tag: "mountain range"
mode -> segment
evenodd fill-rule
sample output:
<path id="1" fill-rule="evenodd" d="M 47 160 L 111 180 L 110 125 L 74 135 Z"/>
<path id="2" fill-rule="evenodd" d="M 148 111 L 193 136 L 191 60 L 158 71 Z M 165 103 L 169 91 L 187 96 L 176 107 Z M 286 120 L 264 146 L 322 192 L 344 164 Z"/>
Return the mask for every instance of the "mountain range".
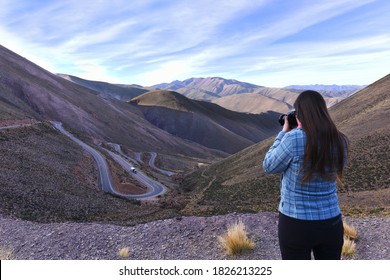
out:
<path id="1" fill-rule="evenodd" d="M 109 95 L 115 98 L 123 101 L 127 101 L 143 93 L 156 90 L 161 90 L 174 91 L 194 100 L 207 101 L 221 106 L 232 111 L 259 114 L 271 110 L 280 113 L 285 113 L 292 109 L 294 101 L 298 94 L 304 90 L 309 89 L 316 90 L 323 95 L 329 107 L 330 107 L 351 95 L 364 87 L 355 85 L 302 85 L 290 86 L 283 88 L 271 88 L 230 79 L 226 79 L 218 77 L 200 78 L 192 78 L 182 81 L 177 80 L 170 83 L 157 84 L 150 87 L 143 87 L 139 85 L 123 85 L 111 84 L 103 82 L 85 80 L 74 76 L 63 74 L 58 74 L 59 76 L 96 91 L 103 95 Z"/>
<path id="2" fill-rule="evenodd" d="M 302 91 L 305 90 L 315 90 L 328 97 L 347 97 L 364 88 L 366 85 L 333 85 L 313 84 L 315 85 L 293 85 L 285 87 L 285 89 Z"/>
<path id="3" fill-rule="evenodd" d="M 79 222 L 94 221 L 109 223 L 132 224 L 160 218 L 176 216 L 177 210 L 172 206 L 165 206 L 164 201 L 149 205 L 143 205 L 136 201 L 129 201 L 106 194 L 99 187 L 99 176 L 94 159 L 79 146 L 53 128 L 49 121 L 60 121 L 67 130 L 105 155 L 111 172 L 111 176 L 117 187 L 123 186 L 134 187 L 136 183 L 100 146 L 109 147 L 108 143 L 118 143 L 124 152 L 133 157 L 141 152 L 141 159 L 146 161 L 150 151 L 158 153 L 157 163 L 180 174 L 225 157 L 227 153 L 206 147 L 172 135 L 156 127 L 146 120 L 141 110 L 135 106 L 69 81 L 51 73 L 0 45 L 0 127 L 7 127 L 0 130 L 0 215 L 4 215 L 32 221 L 51 222 L 75 221 Z M 141 162 L 136 166 L 143 169 L 149 175 L 163 182 L 170 190 L 171 195 L 177 194 L 177 179 L 165 176 Z"/>
<path id="4" fill-rule="evenodd" d="M 275 134 L 279 127 L 276 121 L 279 117 L 278 113 L 269 111 L 262 114 L 248 114 L 231 111 L 224 108 L 218 105 L 204 101 L 193 100 L 173 91 L 164 91 L 158 90 L 156 91 L 148 92 L 132 99 L 130 103 L 137 105 L 144 114 L 145 118 L 154 125 L 172 134 L 198 143 L 210 148 L 221 150 L 231 154 L 250 146 Z"/>
<path id="5" fill-rule="evenodd" d="M 107 223 L 130 224 L 184 215 L 212 215 L 238 211 L 243 212 L 276 211 L 280 177 L 264 174 L 260 164 L 273 140 L 273 136 L 280 128 L 277 119 L 280 113 L 290 109 L 298 93 L 299 89 L 273 89 L 221 78 L 196 78 L 148 88 L 136 85 L 116 85 L 103 82 L 85 80 L 69 75 L 55 75 L 5 48 L 0 46 L 0 126 L 29 123 L 26 127 L 0 130 L 1 153 L 0 172 L 0 214 L 31 220 L 50 222 L 75 221 L 97 221 Z M 328 106 L 333 98 L 340 98 L 330 111 L 338 126 L 350 138 L 350 156 L 345 188 L 340 188 L 343 211 L 348 214 L 389 214 L 387 194 L 389 183 L 389 126 L 388 122 L 390 75 L 351 95 L 327 93 Z M 118 143 L 129 156 L 138 155 L 146 163 L 152 151 L 158 154 L 157 166 L 174 171 L 177 175 L 170 177 L 159 174 L 146 164 L 140 163 L 139 168 L 164 183 L 169 190 L 166 196 L 151 204 L 131 202 L 103 194 L 98 188 L 98 174 L 92 159 L 84 150 L 56 131 L 48 121 L 60 121 L 68 131 L 103 153 L 101 146 L 109 147 L 109 143 Z M 118 184 L 135 184 L 116 162 L 108 160 L 112 175 Z M 227 108 L 236 104 L 246 109 L 252 105 L 256 113 L 245 113 Z M 221 106 L 216 103 L 225 100 L 228 105 Z"/>
<path id="6" fill-rule="evenodd" d="M 222 106 L 228 109 L 240 112 L 255 113 L 260 113 L 268 111 L 271 107 L 273 111 L 281 113 L 287 112 L 292 109 L 293 103 L 300 92 L 307 89 L 317 90 L 323 95 L 329 108 L 338 102 L 354 93 L 364 86 L 328 86 L 324 85 L 302 86 L 291 86 L 283 88 L 271 88 L 265 87 L 230 79 L 226 79 L 218 77 L 210 77 L 208 78 L 193 78 L 182 81 L 174 81 L 170 83 L 156 84 L 151 87 L 167 90 L 173 90 L 182 94 L 192 99 L 208 101 Z"/>
<path id="7" fill-rule="evenodd" d="M 144 114 L 145 118 L 154 125 L 176 136 L 199 143 L 207 147 L 230 153 L 234 153 L 266 138 L 274 133 L 278 128 L 275 121 L 280 113 L 289 111 L 293 108 L 292 104 L 300 91 L 293 89 L 268 88 L 235 80 L 216 77 L 206 78 L 193 78 L 182 81 L 160 84 L 147 88 L 137 85 L 117 85 L 101 82 L 84 80 L 74 76 L 59 74 L 59 76 L 90 89 L 97 91 L 104 96 L 110 96 L 123 101 L 130 100 L 130 103 L 138 106 Z M 324 97 L 330 106 L 345 98 L 359 87 L 350 86 L 330 87 L 323 86 L 317 90 L 324 91 Z M 156 88 L 165 88 L 162 90 L 153 90 Z M 242 114 L 236 112 L 246 112 Z"/>
<path id="8" fill-rule="evenodd" d="M 93 143 L 112 142 L 125 145 L 134 151 L 155 151 L 171 155 L 178 153 L 192 157 L 205 158 L 212 158 L 222 156 L 223 154 L 200 145 L 183 140 L 157 128 L 145 119 L 142 112 L 135 106 L 108 96 L 103 96 L 98 92 L 69 81 L 51 73 L 26 60 L 7 49 L 0 47 L 0 75 L 1 79 L 0 106 L 2 113 L 1 119 L 15 119 L 32 118 L 40 121 L 49 120 L 55 120 L 60 121 L 67 127 L 90 138 Z"/>

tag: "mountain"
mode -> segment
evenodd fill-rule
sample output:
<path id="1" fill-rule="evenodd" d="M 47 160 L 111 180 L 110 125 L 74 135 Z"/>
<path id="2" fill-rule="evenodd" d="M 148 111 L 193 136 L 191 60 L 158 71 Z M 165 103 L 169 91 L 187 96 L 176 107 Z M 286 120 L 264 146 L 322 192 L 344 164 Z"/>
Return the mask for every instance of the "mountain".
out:
<path id="1" fill-rule="evenodd" d="M 256 114 L 266 112 L 271 109 L 279 113 L 285 113 L 293 108 L 293 104 L 296 98 L 301 91 L 308 89 L 318 90 L 324 97 L 328 107 L 330 107 L 352 94 L 362 87 L 358 86 L 322 86 L 318 85 L 308 86 L 292 86 L 284 88 L 269 88 L 235 80 L 215 77 L 209 78 L 193 78 L 182 81 L 174 81 L 170 83 L 166 83 L 154 85 L 153 87 L 165 90 L 173 90 L 182 94 L 189 98 L 199 100 L 209 101 L 225 108 L 239 112 L 252 113 Z"/>
<path id="2" fill-rule="evenodd" d="M 269 111 L 270 109 L 277 112 L 286 112 L 293 106 L 289 103 L 277 96 L 282 92 L 286 95 L 291 94 L 295 97 L 295 94 L 283 89 L 269 88 L 235 80 L 216 77 L 210 77 L 208 78 L 193 78 L 182 81 L 174 81 L 171 83 L 157 84 L 152 87 L 168 90 L 173 90 L 178 92 L 189 98 L 197 100 L 209 101 L 230 110 L 239 112 L 259 114 Z"/>
<path id="3" fill-rule="evenodd" d="M 129 101 L 134 97 L 149 91 L 149 89 L 143 87 L 138 85 L 118 85 L 112 84 L 105 82 L 86 80 L 75 76 L 64 74 L 57 74 L 58 76 L 73 82 L 82 86 L 98 92 L 104 95 L 110 96 L 122 101 Z"/>
<path id="4" fill-rule="evenodd" d="M 99 143 L 110 142 L 121 144 L 134 152 L 143 151 L 153 151 L 161 154 L 187 156 L 191 161 L 198 162 L 194 158 L 213 159 L 221 157 L 223 153 L 208 149 L 198 144 L 185 141 L 151 125 L 144 117 L 142 112 L 135 106 L 112 98 L 102 96 L 97 92 L 61 78 L 49 72 L 1 46 L 0 51 L 0 76 L 1 80 L 0 89 L 0 108 L 4 109 L 1 114 L 2 119 L 23 118 L 33 118 L 39 120 L 54 120 L 61 121 L 65 127 L 87 138 L 89 142 Z"/>
<path id="5" fill-rule="evenodd" d="M 131 93 L 138 97 L 133 98 L 130 104 L 135 105 L 140 105 L 139 109 L 144 113 L 144 117 L 152 124 L 176 136 L 193 141 L 207 147 L 229 153 L 234 153 L 259 141 L 266 138 L 274 132 L 278 125 L 275 121 L 279 115 L 271 112 L 266 112 L 260 116 L 255 116 L 248 114 L 237 114 L 228 110 L 224 110 L 219 106 L 204 102 L 194 101 L 180 94 L 167 91 L 158 91 L 150 92 L 140 95 L 140 91 L 134 92 L 132 87 Z M 208 86 L 211 91 L 213 86 L 216 93 L 237 91 L 239 82 L 242 90 L 244 86 L 251 87 L 262 88 L 247 83 L 243 83 L 232 80 L 227 80 L 220 78 L 214 78 L 212 79 L 204 79 L 201 84 L 198 79 L 187 80 L 181 84 L 197 84 L 203 86 Z M 116 85 L 100 82 L 88 81 L 73 76 L 65 75 L 59 75 L 64 78 L 70 79 L 74 82 L 87 88 L 95 90 L 104 96 L 108 95 L 113 96 L 114 92 L 118 92 L 118 88 L 124 90 Z M 274 105 L 278 102 L 271 98 L 265 97 L 261 97 L 272 101 L 268 105 Z M 121 99 L 124 100 L 132 95 L 122 95 Z M 217 90 L 218 86 L 223 86 L 223 89 Z M 281 102 L 286 109 L 286 104 Z M 186 113 L 181 109 L 186 108 Z M 230 87 L 225 84 L 226 80 Z M 263 107 L 267 104 L 263 102 Z M 143 87 L 142 90 L 147 91 Z"/>
<path id="6" fill-rule="evenodd" d="M 146 92 L 159 89 L 178 92 L 191 99 L 207 101 L 221 106 L 227 109 L 239 112 L 258 114 L 266 112 L 270 110 L 280 113 L 284 113 L 292 110 L 295 99 L 300 92 L 307 89 L 311 89 L 319 91 L 324 97 L 328 107 L 330 107 L 356 92 L 356 91 L 364 87 L 351 85 L 341 86 L 333 85 L 329 86 L 325 85 L 297 85 L 284 88 L 269 88 L 231 79 L 226 79 L 218 77 L 200 78 L 192 78 L 182 81 L 177 80 L 170 83 L 164 83 L 155 85 L 147 88 L 137 85 L 116 85 L 103 82 L 85 80 L 77 77 L 63 74 L 57 74 L 60 76 L 88 88 L 96 91 L 106 96 L 110 96 L 123 101 L 127 101 Z"/>
<path id="7" fill-rule="evenodd" d="M 314 90 L 319 92 L 325 99 L 328 107 L 331 107 L 339 102 L 344 99 L 352 95 L 365 87 L 366 86 L 354 85 L 326 85 L 317 84 L 313 85 L 292 85 L 284 88 L 291 91 L 300 92 L 307 90 Z"/>
<path id="8" fill-rule="evenodd" d="M 390 82 L 390 75 L 388 75 L 361 90 L 357 93 L 344 100 L 332 107 L 332 116 L 341 130 L 345 132 L 350 138 L 358 140 L 364 139 L 370 136 L 378 133 L 383 135 L 387 134 L 386 128 L 389 128 L 389 122 L 387 122 L 387 117 L 390 107 L 390 94 L 389 90 Z"/>
<path id="9" fill-rule="evenodd" d="M 78 145 L 54 129 L 49 120 L 61 121 L 66 129 L 79 138 L 104 154 L 99 144 L 104 145 L 108 142 L 119 143 L 130 155 L 139 152 L 158 152 L 157 161 L 161 167 L 168 165 L 175 171 L 184 172 L 227 156 L 227 154 L 172 135 L 156 127 L 148 122 L 140 109 L 133 105 L 102 95 L 97 92 L 66 80 L 51 73 L 0 45 L 0 127 L 16 124 L 25 125 L 14 128 L 0 129 L 0 215 L 20 219 L 48 223 L 65 221 L 112 223 L 128 225 L 176 216 L 181 206 L 165 203 L 165 198 L 150 204 L 118 198 L 103 192 L 99 186 L 99 176 L 94 158 Z M 114 161 L 107 157 L 107 162 L 110 168 L 112 179 L 118 184 L 134 185 L 134 180 Z M 170 190 L 169 195 L 174 198 L 177 193 L 177 184 L 174 177 L 168 178 L 151 170 L 146 164 L 141 167 L 150 175 L 165 183 Z"/>
<path id="10" fill-rule="evenodd" d="M 390 167 L 390 124 L 387 120 L 390 106 L 390 74 L 330 108 L 330 112 L 339 129 L 349 137 L 350 142 L 348 164 L 345 179 L 346 187 L 340 187 L 340 204 L 344 215 L 390 215 L 390 193 L 389 189 L 390 181 L 389 173 Z M 187 214 L 213 215 L 236 211 L 241 212 L 276 211 L 279 198 L 279 175 L 268 175 L 263 172 L 262 163 L 265 155 L 275 138 L 271 138 L 249 147 L 227 158 L 208 166 L 204 170 L 191 173 L 185 179 L 182 184 L 183 189 L 187 190 L 192 199 L 183 212 Z"/>
<path id="11" fill-rule="evenodd" d="M 342 96 L 347 97 L 358 91 L 362 89 L 367 86 L 353 85 L 328 85 L 317 84 L 313 85 L 293 85 L 285 87 L 285 89 L 291 90 L 297 90 L 300 92 L 306 90 L 313 90 L 317 91 L 325 96 L 330 97 L 338 97 Z"/>
<path id="12" fill-rule="evenodd" d="M 207 100 L 209 101 L 217 98 L 234 94 L 253 92 L 256 89 L 263 88 L 260 86 L 231 79 L 227 79 L 216 77 L 211 77 L 209 78 L 192 78 L 182 81 L 174 81 L 171 83 L 158 84 L 153 86 L 155 88 L 165 90 L 172 90 L 180 93 L 191 99 L 203 100 Z"/>
<path id="13" fill-rule="evenodd" d="M 211 101 L 212 103 L 217 104 L 223 107 L 234 111 L 241 112 L 257 114 L 267 112 L 271 107 L 273 111 L 280 113 L 286 113 L 294 107 L 291 104 L 282 100 L 277 97 L 279 91 L 284 91 L 281 89 L 275 89 L 265 88 L 256 92 L 236 94 L 231 95 L 222 97 Z M 270 92 L 270 91 L 274 92 L 268 96 L 266 92 Z"/>
<path id="14" fill-rule="evenodd" d="M 235 112 L 214 104 L 208 102 L 189 99 L 183 95 L 173 91 L 160 90 L 149 92 L 132 99 L 131 103 L 136 104 L 144 114 L 146 119 L 156 126 L 167 131 L 172 134 L 198 143 L 209 148 L 216 149 L 229 153 L 234 153 L 266 138 L 275 133 L 279 126 L 277 121 L 279 114 L 273 112 L 269 112 L 261 114 L 248 114 Z"/>

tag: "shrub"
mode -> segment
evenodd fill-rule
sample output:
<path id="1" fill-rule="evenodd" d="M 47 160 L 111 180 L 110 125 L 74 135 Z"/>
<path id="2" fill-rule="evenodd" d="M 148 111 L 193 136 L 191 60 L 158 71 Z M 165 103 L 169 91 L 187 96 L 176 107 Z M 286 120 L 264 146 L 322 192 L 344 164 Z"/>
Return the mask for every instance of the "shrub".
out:
<path id="1" fill-rule="evenodd" d="M 219 236 L 219 241 L 224 249 L 225 249 L 228 255 L 237 255 L 242 253 L 245 251 L 253 249 L 255 245 L 253 241 L 249 240 L 246 233 L 245 226 L 241 220 L 240 221 L 228 227 L 228 232 L 223 236 Z"/>
<path id="2" fill-rule="evenodd" d="M 352 256 L 355 252 L 355 241 L 353 241 L 357 239 L 357 230 L 351 225 L 350 225 L 344 221 L 343 220 L 344 234 L 344 243 L 342 249 L 342 256 L 346 257 L 348 256 Z"/>
<path id="3" fill-rule="evenodd" d="M 346 237 L 344 237 L 344 243 L 342 249 L 342 256 L 346 257 L 348 256 L 352 256 L 355 252 L 355 242 Z"/>
<path id="4" fill-rule="evenodd" d="M 0 260 L 9 260 L 13 259 L 12 252 L 9 250 L 4 248 L 0 248 Z"/>
<path id="5" fill-rule="evenodd" d="M 129 257 L 129 247 L 124 247 L 123 249 L 122 247 L 119 251 L 119 255 L 121 258 L 125 258 Z"/>
<path id="6" fill-rule="evenodd" d="M 351 240 L 353 240 L 357 238 L 357 230 L 353 226 L 348 224 L 344 221 L 343 220 L 344 232 L 344 236 Z"/>

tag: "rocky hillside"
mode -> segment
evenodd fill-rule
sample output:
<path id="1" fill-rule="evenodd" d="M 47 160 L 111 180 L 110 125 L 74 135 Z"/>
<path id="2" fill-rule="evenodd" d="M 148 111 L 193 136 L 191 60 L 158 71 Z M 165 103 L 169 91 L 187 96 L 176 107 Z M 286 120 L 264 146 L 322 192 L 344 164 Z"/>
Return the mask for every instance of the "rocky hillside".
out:
<path id="1" fill-rule="evenodd" d="M 350 146 L 348 166 L 345 179 L 346 187 L 340 189 L 343 212 L 353 215 L 390 215 L 390 197 L 389 193 L 390 179 L 388 171 L 390 167 L 390 127 L 386 116 L 390 106 L 390 75 L 383 78 L 331 108 L 330 111 L 338 126 L 350 139 Z M 190 191 L 192 200 L 186 207 L 185 213 L 223 214 L 230 211 L 251 212 L 276 210 L 279 199 L 279 176 L 263 174 L 262 163 L 265 155 L 274 139 L 272 137 L 227 158 L 209 166 L 203 170 L 192 173 L 183 181 L 183 188 Z"/>
<path id="2" fill-rule="evenodd" d="M 189 98 L 193 99 L 202 100 L 212 100 L 212 99 L 230 95 L 235 94 L 252 92 L 255 90 L 263 87 L 248 83 L 242 82 L 235 80 L 216 77 L 210 77 L 208 78 L 192 78 L 182 81 L 174 81 L 171 83 L 158 84 L 153 86 L 155 88 L 167 90 L 172 90 L 181 93 Z"/>
<path id="3" fill-rule="evenodd" d="M 98 184 L 98 176 L 96 164 L 93 158 L 79 146 L 61 134 L 48 123 L 40 123 L 29 126 L 12 129 L 0 130 L 0 215 L 26 220 L 49 223 L 54 222 L 89 222 L 112 223 L 127 225 L 135 224 L 152 220 L 176 216 L 179 212 L 172 206 L 163 206 L 159 203 L 143 205 L 139 202 L 118 198 L 102 192 Z M 111 175 L 114 179 L 129 184 L 133 182 L 112 160 L 108 161 L 112 171 Z"/>
<path id="4" fill-rule="evenodd" d="M 255 143 L 267 138 L 271 135 L 275 134 L 279 126 L 277 120 L 280 115 L 274 112 L 269 112 L 261 114 L 247 114 L 231 111 L 217 105 L 208 102 L 193 100 L 173 91 L 152 91 L 139 96 L 131 100 L 131 104 L 136 104 L 138 108 L 142 111 L 146 119 L 154 125 L 176 136 L 193 141 L 210 148 L 220 150 L 229 153 L 234 153 Z"/>
<path id="5" fill-rule="evenodd" d="M 11 219 L 0 216 L 0 258 L 17 259 L 69 259 L 73 260 L 88 259 L 121 259 L 118 252 L 123 248 L 128 248 L 128 256 L 123 259 L 130 260 L 238 260 L 281 260 L 277 235 L 277 214 L 267 212 L 252 214 L 231 214 L 223 216 L 203 217 L 186 217 L 156 221 L 129 227 L 91 223 L 86 224 L 74 223 L 61 223 L 43 224 Z M 390 218 L 374 218 L 370 219 L 354 218 L 347 218 L 348 223 L 354 226 L 358 232 L 358 239 L 356 243 L 356 251 L 354 255 L 342 259 L 373 260 L 390 260 Z M 249 237 L 255 244 L 254 249 L 238 256 L 228 256 L 218 242 L 218 237 L 223 235 L 227 232 L 227 228 L 240 220 L 244 222 Z"/>
<path id="6" fill-rule="evenodd" d="M 57 74 L 58 76 L 82 86 L 90 89 L 100 93 L 104 95 L 110 96 L 116 99 L 123 101 L 128 101 L 137 96 L 149 91 L 149 89 L 144 88 L 140 86 L 134 85 L 121 85 L 111 84 L 106 82 L 86 80 L 75 76 L 63 74 Z"/>
<path id="7" fill-rule="evenodd" d="M 143 113 L 137 108 L 128 103 L 119 101 L 113 98 L 104 98 L 97 92 L 59 77 L 43 69 L 5 48 L 0 46 L 0 106 L 2 110 L 0 114 L 3 119 L 18 118 L 34 118 L 40 120 L 52 120 L 61 121 L 65 127 L 71 129 L 76 133 L 84 135 L 86 141 L 95 143 L 110 142 L 122 144 L 132 151 L 152 151 L 170 155 L 187 156 L 190 161 L 197 165 L 197 159 L 212 160 L 224 156 L 224 154 L 207 148 L 196 143 L 185 141 L 166 132 L 149 123 L 144 117 Z"/>

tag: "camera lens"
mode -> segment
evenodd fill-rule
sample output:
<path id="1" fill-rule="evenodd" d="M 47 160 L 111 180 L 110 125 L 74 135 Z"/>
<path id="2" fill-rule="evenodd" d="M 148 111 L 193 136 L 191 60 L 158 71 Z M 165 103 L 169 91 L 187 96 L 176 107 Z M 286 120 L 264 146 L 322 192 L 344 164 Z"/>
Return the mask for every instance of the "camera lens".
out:
<path id="1" fill-rule="evenodd" d="M 294 111 L 287 113 L 287 119 L 290 129 L 296 128 L 298 125 L 297 121 L 296 120 L 296 112 Z M 282 127 L 283 126 L 285 121 L 284 116 L 285 118 L 286 114 L 281 114 L 278 120 L 278 121 Z"/>
<path id="2" fill-rule="evenodd" d="M 281 114 L 278 121 L 279 122 L 281 126 L 283 126 L 285 121 L 284 118 L 286 115 L 287 114 Z"/>
<path id="3" fill-rule="evenodd" d="M 288 122 L 291 129 L 296 128 L 298 125 L 296 118 L 296 113 L 297 112 L 293 111 L 288 114 Z"/>

